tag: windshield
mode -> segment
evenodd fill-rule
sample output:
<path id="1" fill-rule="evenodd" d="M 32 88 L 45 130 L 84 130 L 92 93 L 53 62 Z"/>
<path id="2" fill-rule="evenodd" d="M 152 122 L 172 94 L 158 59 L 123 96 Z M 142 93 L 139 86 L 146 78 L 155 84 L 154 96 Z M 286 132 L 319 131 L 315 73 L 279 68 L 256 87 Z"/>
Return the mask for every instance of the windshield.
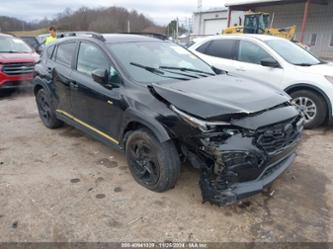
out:
<path id="1" fill-rule="evenodd" d="M 297 45 L 289 41 L 285 40 L 269 40 L 265 42 L 282 57 L 288 62 L 295 65 L 306 66 L 316 65 L 321 63 L 321 61 L 304 49 Z"/>
<path id="2" fill-rule="evenodd" d="M 9 37 L 0 37 L 0 53 L 31 53 L 32 51 L 32 50 L 23 40 L 15 38 Z"/>
<path id="3" fill-rule="evenodd" d="M 186 80 L 203 77 L 206 77 L 210 75 L 215 75 L 210 66 L 199 59 L 187 50 L 175 44 L 167 42 L 151 41 L 153 42 L 133 42 L 117 44 L 107 44 L 112 53 L 121 64 L 123 68 L 133 80 L 143 83 L 159 83 L 174 80 Z"/>

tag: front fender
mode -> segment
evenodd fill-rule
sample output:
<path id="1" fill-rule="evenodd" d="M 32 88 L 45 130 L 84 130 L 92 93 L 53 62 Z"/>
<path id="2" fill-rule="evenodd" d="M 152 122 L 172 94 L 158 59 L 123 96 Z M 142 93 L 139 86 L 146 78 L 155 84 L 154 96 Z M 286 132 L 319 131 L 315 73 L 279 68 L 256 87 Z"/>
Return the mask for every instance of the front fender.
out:
<path id="1" fill-rule="evenodd" d="M 32 80 L 34 92 L 36 95 L 36 90 L 40 87 L 44 88 L 45 89 L 50 93 L 52 92 L 51 89 L 50 82 L 49 82 L 44 78 L 39 75 L 36 75 L 33 80 L 33 82 Z"/>
<path id="2" fill-rule="evenodd" d="M 166 126 L 165 128 L 156 118 L 158 118 L 150 113 L 142 112 L 140 112 L 129 108 L 125 111 L 123 121 L 121 127 L 121 131 L 120 136 L 123 141 L 125 137 L 124 137 L 127 130 L 131 123 L 136 123 L 146 127 L 147 128 L 154 134 L 159 141 L 161 143 L 165 142 L 171 139 L 171 136 L 167 130 Z"/>

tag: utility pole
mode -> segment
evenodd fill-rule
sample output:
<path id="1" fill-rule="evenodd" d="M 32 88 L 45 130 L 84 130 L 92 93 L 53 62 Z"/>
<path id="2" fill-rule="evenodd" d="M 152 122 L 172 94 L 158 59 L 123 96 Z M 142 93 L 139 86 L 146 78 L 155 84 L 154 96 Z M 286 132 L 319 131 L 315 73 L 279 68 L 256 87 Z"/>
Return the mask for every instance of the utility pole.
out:
<path id="1" fill-rule="evenodd" d="M 200 12 L 202 11 L 202 0 L 198 0 L 197 5 L 197 11 Z"/>
<path id="2" fill-rule="evenodd" d="M 201 30 L 202 20 L 201 21 L 202 17 L 202 13 L 201 15 L 202 9 L 202 0 L 198 0 L 197 7 L 197 11 L 199 14 L 199 28 L 198 32 L 199 36 L 201 34 Z"/>
<path id="3" fill-rule="evenodd" d="M 129 21 L 128 19 L 127 26 L 127 32 L 130 33 L 131 31 L 130 19 Z"/>
<path id="4" fill-rule="evenodd" d="M 179 20 L 177 16 L 176 23 L 176 42 L 178 43 L 179 29 Z"/>

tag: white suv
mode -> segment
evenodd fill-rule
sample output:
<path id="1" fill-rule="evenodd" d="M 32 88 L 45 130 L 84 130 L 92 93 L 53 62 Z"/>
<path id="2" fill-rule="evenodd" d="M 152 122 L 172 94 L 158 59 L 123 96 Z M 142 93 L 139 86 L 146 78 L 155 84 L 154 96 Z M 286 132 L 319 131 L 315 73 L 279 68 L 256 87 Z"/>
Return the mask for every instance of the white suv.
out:
<path id="1" fill-rule="evenodd" d="M 226 70 L 231 74 L 246 77 L 265 82 L 286 91 L 293 98 L 293 102 L 300 107 L 304 114 L 306 122 L 306 128 L 314 128 L 320 126 L 326 119 L 331 123 L 332 118 L 333 88 L 333 64 L 324 62 L 320 60 L 307 51 L 295 44 L 287 40 L 273 36 L 263 35 L 227 35 L 223 36 L 218 36 L 202 39 L 191 46 L 189 49 L 211 65 L 219 69 Z"/>

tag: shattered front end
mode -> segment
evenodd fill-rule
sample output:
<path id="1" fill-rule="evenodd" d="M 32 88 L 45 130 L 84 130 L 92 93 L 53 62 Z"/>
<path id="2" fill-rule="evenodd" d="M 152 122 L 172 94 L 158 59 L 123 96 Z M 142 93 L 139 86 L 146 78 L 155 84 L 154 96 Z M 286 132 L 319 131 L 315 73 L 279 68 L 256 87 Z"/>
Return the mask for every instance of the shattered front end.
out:
<path id="1" fill-rule="evenodd" d="M 244 118 L 234 119 L 230 122 L 230 126 L 223 125 L 214 127 L 214 129 L 207 129 L 195 137 L 191 137 L 192 144 L 195 140 L 196 146 L 192 146 L 187 155 L 189 160 L 193 166 L 201 169 L 200 185 L 202 193 L 203 201 L 222 206 L 237 202 L 242 199 L 263 191 L 267 187 L 287 169 L 293 162 L 296 156 L 295 151 L 301 137 L 304 123 L 303 118 L 294 106 L 283 106 Z M 195 147 L 200 149 L 192 151 Z"/>

